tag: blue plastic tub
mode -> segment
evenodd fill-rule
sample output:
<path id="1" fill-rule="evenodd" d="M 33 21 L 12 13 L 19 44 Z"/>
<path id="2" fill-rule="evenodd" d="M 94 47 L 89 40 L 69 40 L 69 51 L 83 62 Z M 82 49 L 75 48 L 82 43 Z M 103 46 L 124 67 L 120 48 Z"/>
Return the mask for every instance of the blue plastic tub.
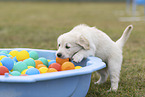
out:
<path id="1" fill-rule="evenodd" d="M 2 76 L 1 74 L 0 79 L 0 97 L 85 97 L 88 91 L 90 85 L 91 77 L 92 72 L 103 68 L 106 66 L 104 62 L 100 61 L 102 60 L 96 57 L 90 57 L 86 59 L 85 59 L 81 62 L 74 65 L 79 65 L 83 66 L 83 68 L 75 70 L 62 71 L 58 72 L 41 74 L 25 76 L 6 76 L 8 75 Z M 51 50 L 30 49 L 28 49 L 24 48 L 26 49 L 24 50 L 31 51 L 33 50 L 38 52 L 39 56 L 40 57 L 44 57 L 48 59 L 55 59 L 55 51 Z M 3 50 L 5 50 L 9 52 L 12 50 L 16 50 L 20 51 L 25 49 L 23 48 L 16 48 L 14 49 L 0 49 L 0 51 Z"/>
<path id="2" fill-rule="evenodd" d="M 136 3 L 140 5 L 145 5 L 145 0 L 136 0 Z"/>

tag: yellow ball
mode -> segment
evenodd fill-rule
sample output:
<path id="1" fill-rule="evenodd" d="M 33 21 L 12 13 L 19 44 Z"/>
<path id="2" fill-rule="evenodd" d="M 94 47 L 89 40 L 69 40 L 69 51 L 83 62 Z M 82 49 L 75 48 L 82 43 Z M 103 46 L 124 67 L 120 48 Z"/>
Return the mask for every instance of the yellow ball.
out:
<path id="1" fill-rule="evenodd" d="M 4 58 L 5 57 L 7 56 L 2 55 L 1 57 L 0 55 L 0 60 Z"/>
<path id="2" fill-rule="evenodd" d="M 52 60 L 47 60 L 49 62 Z"/>
<path id="3" fill-rule="evenodd" d="M 30 68 L 35 68 L 32 66 L 28 66 L 28 70 Z"/>
<path id="4" fill-rule="evenodd" d="M 0 66 L 4 66 L 3 65 L 0 61 Z"/>
<path id="5" fill-rule="evenodd" d="M 26 69 L 22 71 L 21 74 L 26 74 L 26 71 L 29 69 Z"/>
<path id="6" fill-rule="evenodd" d="M 14 69 L 10 70 L 12 73 L 13 70 Z"/>
<path id="7" fill-rule="evenodd" d="M 43 67 L 42 67 L 38 69 L 40 72 L 41 73 L 46 73 L 48 69 L 49 68 Z"/>
<path id="8" fill-rule="evenodd" d="M 22 61 L 29 58 L 29 53 L 25 50 L 23 50 L 19 52 L 18 53 L 16 57 L 18 61 Z"/>
<path id="9" fill-rule="evenodd" d="M 79 69 L 83 67 L 80 66 L 76 66 L 75 69 Z"/>
<path id="10" fill-rule="evenodd" d="M 13 57 L 17 56 L 17 55 L 19 52 L 15 50 L 12 50 L 9 54 Z"/>

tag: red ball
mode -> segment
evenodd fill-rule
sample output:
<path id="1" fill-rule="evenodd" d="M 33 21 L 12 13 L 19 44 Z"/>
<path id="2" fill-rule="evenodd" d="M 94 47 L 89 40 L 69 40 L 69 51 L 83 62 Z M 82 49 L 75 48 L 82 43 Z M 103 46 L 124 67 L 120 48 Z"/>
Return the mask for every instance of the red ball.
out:
<path id="1" fill-rule="evenodd" d="M 0 75 L 5 75 L 5 73 L 9 73 L 8 67 L 7 69 L 5 66 L 0 66 Z"/>
<path id="2" fill-rule="evenodd" d="M 22 74 L 19 76 L 27 76 L 27 74 Z"/>
<path id="3" fill-rule="evenodd" d="M 50 68 L 54 68 L 58 71 L 61 71 L 61 65 L 57 63 L 53 63 L 48 67 Z"/>

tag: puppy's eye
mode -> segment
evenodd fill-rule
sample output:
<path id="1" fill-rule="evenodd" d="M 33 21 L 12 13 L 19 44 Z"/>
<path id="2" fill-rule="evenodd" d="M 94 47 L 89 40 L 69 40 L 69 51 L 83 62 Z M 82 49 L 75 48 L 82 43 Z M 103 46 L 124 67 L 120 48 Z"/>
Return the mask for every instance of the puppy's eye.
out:
<path id="1" fill-rule="evenodd" d="M 60 47 L 60 44 L 57 45 Z"/>
<path id="2" fill-rule="evenodd" d="M 66 45 L 66 49 L 69 49 L 70 47 Z"/>

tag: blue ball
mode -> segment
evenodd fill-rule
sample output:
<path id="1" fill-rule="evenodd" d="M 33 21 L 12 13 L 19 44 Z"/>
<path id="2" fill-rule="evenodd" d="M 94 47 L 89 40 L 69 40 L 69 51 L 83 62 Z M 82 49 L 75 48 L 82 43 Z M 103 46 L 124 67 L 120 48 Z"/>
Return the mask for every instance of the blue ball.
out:
<path id="1" fill-rule="evenodd" d="M 4 57 L 1 61 L 1 62 L 3 65 L 3 66 L 7 67 L 9 71 L 13 69 L 14 63 L 14 62 L 11 58 L 7 57 Z"/>
<path id="2" fill-rule="evenodd" d="M 50 60 L 52 61 L 48 62 L 48 68 L 49 66 L 50 65 L 53 63 L 56 63 L 56 60 Z"/>
<path id="3" fill-rule="evenodd" d="M 27 75 L 31 75 L 40 74 L 39 70 L 35 68 L 29 68 L 26 72 Z"/>
<path id="4" fill-rule="evenodd" d="M 16 56 L 12 59 L 16 62 L 18 62 L 18 59 L 17 61 Z"/>
<path id="5" fill-rule="evenodd" d="M 8 55 L 2 52 L 0 52 L 0 56 L 3 55 L 7 57 L 8 57 Z"/>

